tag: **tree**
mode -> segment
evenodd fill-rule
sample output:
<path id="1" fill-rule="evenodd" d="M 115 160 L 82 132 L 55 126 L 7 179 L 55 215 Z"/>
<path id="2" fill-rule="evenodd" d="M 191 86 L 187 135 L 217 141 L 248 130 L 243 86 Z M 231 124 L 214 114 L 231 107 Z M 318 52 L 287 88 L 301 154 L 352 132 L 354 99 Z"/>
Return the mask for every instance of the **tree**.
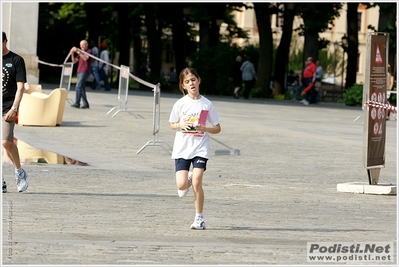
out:
<path id="1" fill-rule="evenodd" d="M 261 87 L 263 97 L 268 97 L 270 93 L 269 85 L 270 83 L 272 70 L 273 60 L 273 41 L 271 27 L 270 19 L 271 11 L 269 3 L 261 3 L 255 2 L 254 5 L 259 34 L 259 58 L 257 71 L 257 75 L 258 79 L 256 83 L 256 87 Z"/>
<path id="2" fill-rule="evenodd" d="M 329 45 L 329 41 L 324 41 L 320 40 L 319 35 L 320 32 L 323 32 L 328 29 L 330 25 L 334 25 L 334 19 L 340 16 L 339 12 L 342 8 L 342 3 L 297 3 L 296 6 L 297 14 L 301 16 L 304 22 L 299 28 L 299 34 L 304 36 L 305 41 L 304 46 L 304 57 L 309 57 L 311 57 L 316 60 L 318 57 L 318 51 L 325 47 L 320 47 L 320 43 L 321 44 Z M 305 66 L 305 58 L 304 58 L 303 63 L 304 68 Z"/>
<path id="3" fill-rule="evenodd" d="M 358 48 L 359 44 L 358 37 L 358 21 L 357 17 L 358 3 L 353 3 L 347 2 L 347 28 L 348 42 L 347 47 L 343 46 L 344 51 L 346 52 L 348 57 L 347 62 L 346 73 L 346 77 L 345 88 L 350 88 L 356 83 L 357 69 Z"/>
<path id="4" fill-rule="evenodd" d="M 87 38 L 89 42 L 91 40 L 92 40 L 98 45 L 97 43 L 98 39 L 101 35 L 101 27 L 99 27 L 99 26 L 101 19 L 101 9 L 103 5 L 95 2 L 91 2 L 89 3 L 85 3 L 84 5 L 84 9 L 86 13 L 86 20 L 87 30 L 89 34 Z"/>
<path id="5" fill-rule="evenodd" d="M 396 73 L 397 66 L 396 65 L 397 36 L 396 17 L 397 4 L 395 2 L 391 3 L 381 3 L 377 2 L 372 4 L 366 2 L 367 8 L 371 8 L 379 5 L 379 11 L 380 15 L 377 29 L 369 25 L 368 28 L 373 30 L 376 32 L 385 32 L 389 33 L 389 55 L 388 61 L 393 68 L 394 73 Z"/>
<path id="6" fill-rule="evenodd" d="M 289 57 L 290 46 L 292 35 L 292 27 L 295 14 L 295 4 L 291 3 L 284 4 L 283 16 L 284 22 L 282 32 L 282 36 L 280 40 L 280 45 L 278 46 L 275 64 L 274 73 L 274 87 L 276 94 L 280 94 L 285 92 L 285 83 L 287 64 Z"/>
<path id="7" fill-rule="evenodd" d="M 148 42 L 150 65 L 151 70 L 150 75 L 150 81 L 159 81 L 159 75 L 161 67 L 161 56 L 160 51 L 162 51 L 161 41 L 161 37 L 163 29 L 163 26 L 159 11 L 160 11 L 159 5 L 143 3 L 144 10 L 146 31 Z"/>
<path id="8" fill-rule="evenodd" d="M 38 35 L 37 54 L 40 60 L 46 62 L 54 64 L 62 64 L 66 59 L 66 57 L 69 53 L 72 46 L 79 46 L 79 41 L 86 38 L 86 19 L 83 3 L 71 3 L 67 4 L 63 3 L 39 3 L 39 14 Z M 40 74 L 40 80 L 46 80 L 57 79 L 58 83 L 61 72 L 60 68 L 48 66 L 49 65 L 39 64 Z"/>
<path id="9" fill-rule="evenodd" d="M 119 48 L 119 64 L 117 65 L 122 65 L 129 66 L 129 59 L 131 39 L 130 32 L 129 22 L 129 18 L 130 8 L 128 4 L 114 3 L 117 14 L 118 39 L 117 37 Z"/>
<path id="10" fill-rule="evenodd" d="M 172 41 L 172 48 L 174 52 L 176 66 L 175 67 L 177 73 L 180 73 L 182 69 L 186 67 L 185 58 L 188 54 L 187 53 L 187 45 L 188 41 L 187 30 L 187 22 L 183 12 L 184 4 L 176 4 L 172 10 L 171 17 Z"/>

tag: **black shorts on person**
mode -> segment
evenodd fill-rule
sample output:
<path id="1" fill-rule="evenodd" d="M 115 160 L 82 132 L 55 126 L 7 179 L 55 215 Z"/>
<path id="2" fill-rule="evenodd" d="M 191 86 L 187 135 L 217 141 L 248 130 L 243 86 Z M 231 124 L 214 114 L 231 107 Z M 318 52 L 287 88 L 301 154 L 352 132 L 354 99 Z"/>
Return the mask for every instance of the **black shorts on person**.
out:
<path id="1" fill-rule="evenodd" d="M 205 172 L 207 161 L 208 159 L 200 157 L 195 157 L 192 159 L 182 159 L 184 158 L 175 159 L 175 168 L 176 172 L 181 170 L 185 170 L 189 171 L 191 163 L 193 166 L 193 168 L 203 168 Z"/>

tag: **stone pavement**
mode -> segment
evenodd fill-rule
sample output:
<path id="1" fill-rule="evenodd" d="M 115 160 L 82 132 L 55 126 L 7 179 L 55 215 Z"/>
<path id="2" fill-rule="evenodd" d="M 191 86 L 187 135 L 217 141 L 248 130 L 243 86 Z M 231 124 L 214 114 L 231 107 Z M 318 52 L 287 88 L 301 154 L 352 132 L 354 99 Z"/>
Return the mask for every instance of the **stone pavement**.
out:
<path id="1" fill-rule="evenodd" d="M 346 107 L 342 104 L 324 103 L 308 106 L 288 101 L 260 100 L 247 100 L 210 96 L 221 118 L 222 133 L 212 136 L 211 146 L 212 152 L 204 178 L 205 203 L 204 212 L 207 227 L 205 231 L 189 230 L 195 214 L 192 189 L 185 198 L 178 198 L 174 178 L 174 163 L 167 151 L 159 146 L 149 146 L 136 154 L 141 147 L 153 139 L 153 92 L 130 90 L 127 107 L 131 113 L 121 112 L 113 118 L 106 113 L 117 104 L 117 89 L 110 92 L 87 90 L 90 110 L 73 109 L 67 102 L 62 127 L 40 127 L 16 126 L 16 137 L 32 146 L 88 163 L 89 166 L 35 163 L 26 163 L 22 166 L 28 171 L 29 189 L 23 193 L 17 193 L 14 182 L 12 164 L 3 163 L 3 171 L 10 191 L 2 197 L 3 264 L 24 265 L 83 265 L 170 265 L 224 265 L 300 265 L 312 264 L 307 261 L 307 242 L 394 242 L 396 247 L 397 196 L 366 195 L 337 192 L 337 183 L 368 181 L 362 158 L 363 140 L 363 113 L 361 107 Z M 381 170 L 380 183 L 397 184 L 397 121 L 391 119 L 387 124 L 386 167 Z M 159 140 L 173 146 L 174 131 L 169 128 L 168 118 L 173 104 L 181 95 L 161 93 Z M 45 93 L 58 86 L 44 85 Z M 75 93 L 72 89 L 67 96 L 74 100 Z"/>

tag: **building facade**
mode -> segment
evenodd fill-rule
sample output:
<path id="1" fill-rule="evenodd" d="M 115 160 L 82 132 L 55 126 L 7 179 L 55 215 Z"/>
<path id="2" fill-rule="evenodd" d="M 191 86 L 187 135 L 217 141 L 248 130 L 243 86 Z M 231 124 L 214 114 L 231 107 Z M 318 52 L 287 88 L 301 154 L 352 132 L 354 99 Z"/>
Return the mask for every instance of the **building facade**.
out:
<path id="1" fill-rule="evenodd" d="M 357 81 L 357 83 L 364 83 L 365 76 L 366 52 L 366 45 L 367 33 L 372 31 L 367 27 L 370 25 L 378 29 L 379 11 L 378 6 L 367 10 L 365 5 L 359 5 L 358 10 L 358 34 L 359 46 Z M 338 53 L 343 54 L 343 59 L 345 63 L 347 55 L 343 53 L 342 47 L 338 47 L 339 51 L 334 51 L 334 42 L 340 43 L 343 36 L 346 35 L 347 24 L 346 15 L 347 6 L 345 2 L 338 18 L 334 22 L 334 27 L 331 29 L 319 34 L 320 38 L 330 40 L 331 44 L 328 48 L 329 53 Z M 244 9 L 243 7 L 242 12 L 236 12 L 235 17 L 238 26 L 249 32 L 249 41 L 241 39 L 234 41 L 241 45 L 252 44 L 259 44 L 259 38 L 255 13 L 254 9 Z M 274 42 L 276 46 L 278 45 L 282 34 L 282 30 L 281 23 L 279 23 L 279 16 L 276 14 L 271 17 L 271 22 Z M 291 44 L 291 48 L 294 49 L 299 46 L 303 48 L 304 41 L 304 37 L 299 35 L 295 31 L 292 40 L 296 42 Z M 304 21 L 299 17 L 295 17 L 293 24 L 293 29 L 298 28 Z M 337 85 L 342 83 L 342 75 L 337 76 L 336 81 Z M 245 3 L 248 5 L 253 6 L 252 3 Z M 343 79 L 344 81 L 346 72 L 345 71 Z"/>

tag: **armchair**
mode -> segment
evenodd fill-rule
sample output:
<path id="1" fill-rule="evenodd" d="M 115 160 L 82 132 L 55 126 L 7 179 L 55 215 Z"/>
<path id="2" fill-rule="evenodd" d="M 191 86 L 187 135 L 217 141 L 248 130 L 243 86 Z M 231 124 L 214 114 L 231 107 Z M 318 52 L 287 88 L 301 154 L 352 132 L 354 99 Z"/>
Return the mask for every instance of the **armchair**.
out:
<path id="1" fill-rule="evenodd" d="M 67 90 L 64 88 L 57 88 L 52 90 L 50 94 L 46 94 L 41 92 L 24 93 L 20 105 L 18 115 L 18 124 L 26 126 L 26 125 L 37 126 L 52 126 L 61 125 L 64 111 L 67 94 Z"/>

